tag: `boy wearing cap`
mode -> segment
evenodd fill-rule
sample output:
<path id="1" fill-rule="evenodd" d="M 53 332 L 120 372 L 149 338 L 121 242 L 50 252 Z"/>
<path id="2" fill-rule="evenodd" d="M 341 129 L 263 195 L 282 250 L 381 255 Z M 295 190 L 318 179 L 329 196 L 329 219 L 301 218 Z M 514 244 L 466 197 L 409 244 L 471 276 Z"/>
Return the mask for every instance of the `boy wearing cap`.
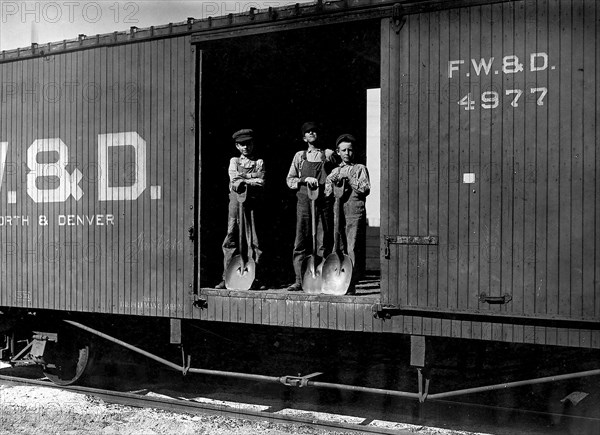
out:
<path id="1" fill-rule="evenodd" d="M 256 215 L 265 180 L 265 170 L 263 160 L 255 157 L 253 152 L 254 148 L 254 132 L 250 129 L 242 129 L 231 135 L 241 156 L 231 158 L 228 170 L 229 178 L 229 201 L 227 234 L 222 245 L 224 257 L 224 265 L 223 280 L 214 288 L 225 289 L 225 272 L 232 258 L 239 250 L 237 233 L 239 220 L 239 206 L 236 193 L 248 189 L 247 199 L 244 204 L 244 211 L 245 233 L 249 251 L 248 256 L 254 259 L 256 266 L 256 271 L 258 275 L 261 255 L 261 251 L 256 223 Z M 256 278 L 251 288 L 255 289 L 263 287 Z"/>
<path id="2" fill-rule="evenodd" d="M 366 221 L 365 199 L 370 192 L 370 183 L 368 171 L 365 165 L 354 163 L 354 147 L 357 141 L 351 134 L 343 134 L 336 139 L 337 154 L 341 157 L 342 161 L 327 177 L 325 189 L 325 196 L 331 197 L 333 190 L 333 184 L 340 185 L 345 181 L 345 192 L 341 199 L 342 205 L 342 214 L 340 218 L 340 231 L 347 253 L 353 264 L 353 277 L 347 294 L 354 294 L 356 279 L 361 275 L 357 268 L 356 256 L 357 252 L 357 242 L 364 232 Z M 339 212 L 336 208 L 335 213 Z"/>
<path id="3" fill-rule="evenodd" d="M 314 122 L 305 122 L 301 128 L 302 136 L 307 145 L 307 149 L 296 153 L 294 157 L 287 176 L 286 181 L 289 188 L 297 191 L 297 210 L 296 233 L 293 254 L 293 263 L 295 275 L 295 283 L 289 287 L 287 291 L 302 291 L 302 269 L 305 259 L 311 254 L 312 242 L 311 213 L 310 201 L 307 192 L 307 188 L 319 188 L 321 193 L 315 203 L 317 230 L 316 254 L 322 258 L 326 257 L 332 250 L 333 204 L 330 198 L 326 198 L 323 193 L 327 174 L 338 164 L 333 150 L 329 149 L 322 150 L 318 144 L 318 125 Z"/>

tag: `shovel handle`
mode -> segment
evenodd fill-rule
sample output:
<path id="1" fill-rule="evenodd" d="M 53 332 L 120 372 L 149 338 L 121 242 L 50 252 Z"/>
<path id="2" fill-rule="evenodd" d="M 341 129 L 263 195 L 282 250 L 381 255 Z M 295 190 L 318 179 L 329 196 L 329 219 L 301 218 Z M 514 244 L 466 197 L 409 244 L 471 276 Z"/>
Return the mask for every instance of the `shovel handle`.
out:
<path id="1" fill-rule="evenodd" d="M 338 185 L 335 183 L 333 183 L 333 191 L 335 198 L 339 198 L 343 197 L 345 191 L 346 185 L 346 179 L 342 179 L 341 181 L 342 181 L 340 185 Z"/>
<path id="2" fill-rule="evenodd" d="M 335 199 L 334 224 L 334 252 L 338 252 L 339 250 L 340 224 L 340 215 L 342 212 L 342 205 L 341 198 L 343 197 L 345 190 L 346 180 L 342 178 L 342 182 L 339 186 L 333 183 L 333 191 Z"/>
<path id="3" fill-rule="evenodd" d="M 247 260 L 247 256 L 245 254 L 244 249 L 245 229 L 244 212 L 244 207 L 243 203 L 246 198 L 245 193 L 241 202 L 238 196 L 238 225 L 239 243 L 238 247 L 239 253 L 242 259 L 242 265 L 244 269 Z"/>
<path id="4" fill-rule="evenodd" d="M 316 255 L 316 219 L 315 202 L 318 198 L 319 194 L 319 187 L 315 188 L 311 188 L 310 186 L 307 186 L 307 191 L 308 197 L 311 202 L 311 225 L 313 244 L 313 255 Z"/>
<path id="5" fill-rule="evenodd" d="M 247 254 L 244 250 L 245 233 L 244 210 L 244 202 L 247 200 L 248 186 L 244 184 L 244 190 L 241 192 L 235 192 L 236 198 L 239 204 L 238 211 L 239 216 L 238 221 L 239 226 L 238 230 L 239 236 L 239 246 L 238 244 L 239 253 L 242 259 L 242 265 L 244 269 L 248 258 Z"/>
<path id="6" fill-rule="evenodd" d="M 319 188 L 312 188 L 309 186 L 307 186 L 307 190 L 308 198 L 312 201 L 314 201 L 318 199 L 319 193 Z"/>

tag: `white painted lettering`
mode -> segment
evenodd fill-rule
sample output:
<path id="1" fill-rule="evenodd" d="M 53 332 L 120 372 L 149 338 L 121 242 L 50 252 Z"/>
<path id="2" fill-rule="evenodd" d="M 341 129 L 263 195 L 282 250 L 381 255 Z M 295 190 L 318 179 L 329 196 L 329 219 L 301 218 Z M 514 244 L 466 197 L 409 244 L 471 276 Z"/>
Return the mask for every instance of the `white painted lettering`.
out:
<path id="1" fill-rule="evenodd" d="M 459 105 L 464 106 L 464 110 L 468 111 L 473 110 L 474 110 L 475 106 L 475 101 L 473 101 L 471 97 L 471 93 L 468 93 L 465 97 L 461 98 L 461 100 L 457 102 Z"/>
<path id="2" fill-rule="evenodd" d="M 94 226 L 99 226 L 114 225 L 114 215 L 106 215 L 102 214 L 94 215 L 65 215 L 61 214 L 57 216 L 57 221 L 59 226 L 83 226 L 87 225 Z M 41 222 L 41 215 L 40 220 Z"/>
<path id="3" fill-rule="evenodd" d="M 22 215 L 8 216 L 0 215 L 0 226 L 16 226 L 20 225 L 27 226 L 29 225 L 29 216 L 20 216 Z"/>
<path id="4" fill-rule="evenodd" d="M 514 94 L 515 96 L 511 104 L 512 107 L 518 107 L 518 101 L 523 92 L 522 90 L 518 89 L 507 89 L 506 92 L 506 96 Z"/>
<path id="5" fill-rule="evenodd" d="M 2 186 L 3 178 L 4 173 L 6 164 L 6 157 L 8 149 L 8 142 L 0 142 L 0 187 Z"/>
<path id="6" fill-rule="evenodd" d="M 547 69 L 548 65 L 548 57 L 547 53 L 539 52 L 541 53 L 531 53 L 530 58 L 530 71 L 534 72 L 535 71 L 541 71 Z M 537 65 L 536 58 L 541 58 L 542 61 L 541 65 Z"/>
<path id="7" fill-rule="evenodd" d="M 499 106 L 499 96 L 497 92 L 493 91 L 489 91 L 487 92 L 482 93 L 481 99 L 482 103 L 481 102 L 481 107 L 485 109 L 493 109 Z"/>
<path id="8" fill-rule="evenodd" d="M 100 134 L 98 137 L 98 160 L 101 172 L 100 176 L 99 185 L 98 197 L 100 201 L 125 200 L 136 200 L 146 188 L 146 143 L 137 132 L 125 132 L 121 133 Z M 135 183 L 130 186 L 109 186 L 108 173 L 109 164 L 108 159 L 108 151 L 109 147 L 117 147 L 119 146 L 130 146 L 134 148 L 135 154 L 135 162 L 134 166 L 135 176 Z"/>
<path id="9" fill-rule="evenodd" d="M 464 60 L 450 60 L 448 64 L 448 77 L 451 78 L 453 77 L 453 71 L 457 71 L 459 70 L 459 66 L 456 65 L 464 64 Z"/>
<path id="10" fill-rule="evenodd" d="M 536 104 L 539 106 L 543 106 L 544 104 L 543 100 L 549 90 L 545 87 L 540 87 L 538 88 L 531 88 L 530 92 L 533 94 L 539 92 L 540 94 L 538 98 L 537 99 Z"/>
<path id="11" fill-rule="evenodd" d="M 475 59 L 471 59 L 472 64 L 474 69 L 477 76 L 479 77 L 482 67 L 486 75 L 488 75 L 490 71 L 493 61 L 494 61 L 494 57 L 489 58 L 489 63 L 486 63 L 484 58 L 480 59 L 479 63 L 477 63 Z"/>
<path id="12" fill-rule="evenodd" d="M 502 63 L 502 71 L 506 74 L 515 73 L 523 71 L 523 64 L 519 62 L 519 57 L 514 55 L 504 56 Z"/>
<path id="13" fill-rule="evenodd" d="M 65 202 L 71 196 L 78 200 L 83 196 L 83 192 L 78 184 L 83 177 L 80 171 L 76 168 L 71 175 L 66 170 L 69 161 L 69 157 L 67 145 L 59 138 L 53 138 L 49 139 L 39 139 L 34 141 L 27 151 L 27 164 L 30 171 L 27 175 L 27 193 L 36 203 Z M 51 189 L 39 189 L 36 184 L 36 179 L 42 177 L 56 177 L 59 181 L 59 186 Z M 48 153 L 53 152 L 58 154 L 57 162 L 52 163 L 38 163 L 37 159 L 38 153 Z"/>

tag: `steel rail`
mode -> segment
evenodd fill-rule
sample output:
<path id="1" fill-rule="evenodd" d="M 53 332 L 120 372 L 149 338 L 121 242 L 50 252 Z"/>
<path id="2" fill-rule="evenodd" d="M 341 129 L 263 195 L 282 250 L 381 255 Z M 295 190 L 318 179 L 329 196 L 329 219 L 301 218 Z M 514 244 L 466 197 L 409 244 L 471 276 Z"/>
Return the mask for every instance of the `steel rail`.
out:
<path id="1" fill-rule="evenodd" d="M 440 404 L 447 406 L 459 406 L 462 408 L 468 408 L 487 411 L 493 411 L 497 413 L 501 412 L 509 415 L 520 414 L 530 416 L 561 418 L 590 422 L 600 423 L 600 417 L 593 417 L 582 415 L 567 414 L 561 413 L 519 408 L 511 408 L 506 406 L 490 405 L 479 403 L 475 403 L 456 400 L 449 400 L 442 399 L 433 401 L 433 403 Z"/>
<path id="2" fill-rule="evenodd" d="M 341 429 L 351 432 L 381 434 L 412 435 L 413 432 L 345 423 L 321 421 L 302 417 L 280 416 L 263 411 L 257 411 L 245 410 L 238 407 L 231 410 L 225 406 L 221 406 L 179 399 L 168 399 L 142 396 L 132 392 L 118 392 L 78 386 L 59 386 L 44 380 L 22 378 L 4 375 L 0 375 L 0 382 L 18 385 L 31 385 L 64 390 L 100 398 L 106 402 L 120 405 L 144 408 L 153 408 L 178 413 L 202 414 L 207 415 L 219 415 L 228 417 L 258 421 L 268 420 L 273 423 L 291 424 L 303 424 L 322 429 Z M 500 412 L 539 416 L 568 418 L 570 420 L 600 423 L 600 418 L 549 412 L 511 408 L 458 401 L 436 400 L 435 403 L 468 408 L 485 409 Z"/>
<path id="3" fill-rule="evenodd" d="M 0 375 L 0 381 L 20 385 L 28 385 L 52 388 L 83 394 L 99 398 L 109 403 L 142 408 L 152 408 L 164 410 L 169 412 L 226 416 L 231 418 L 266 421 L 273 423 L 306 425 L 315 428 L 327 430 L 342 430 L 354 433 L 359 433 L 391 435 L 410 435 L 414 433 L 406 430 L 391 429 L 364 425 L 321 420 L 297 416 L 279 415 L 262 411 L 247 410 L 240 407 L 232 408 L 180 399 L 149 397 L 133 393 L 115 391 L 79 386 L 60 386 L 47 381 L 28 379 L 4 375 Z"/>

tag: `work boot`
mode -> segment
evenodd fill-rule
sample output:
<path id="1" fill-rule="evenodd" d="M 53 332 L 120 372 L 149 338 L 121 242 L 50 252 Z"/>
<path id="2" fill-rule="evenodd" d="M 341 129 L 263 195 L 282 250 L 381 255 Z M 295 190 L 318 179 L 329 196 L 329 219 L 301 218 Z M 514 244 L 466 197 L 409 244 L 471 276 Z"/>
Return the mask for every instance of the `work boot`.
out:
<path id="1" fill-rule="evenodd" d="M 225 281 L 223 279 L 221 282 L 214 287 L 216 289 L 226 289 Z"/>
<path id="2" fill-rule="evenodd" d="M 287 291 L 291 292 L 302 291 L 302 287 L 300 283 L 295 283 L 293 284 L 287 288 Z"/>

